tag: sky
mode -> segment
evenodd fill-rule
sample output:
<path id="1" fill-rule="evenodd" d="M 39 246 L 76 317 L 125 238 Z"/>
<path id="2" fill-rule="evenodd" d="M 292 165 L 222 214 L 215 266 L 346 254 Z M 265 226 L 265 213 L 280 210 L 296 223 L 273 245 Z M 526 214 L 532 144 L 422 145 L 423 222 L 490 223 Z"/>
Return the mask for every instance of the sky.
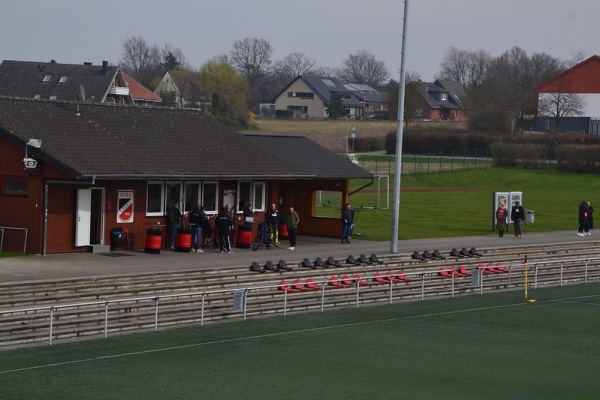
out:
<path id="1" fill-rule="evenodd" d="M 304 0 L 300 1 L 280 0 L 47 0 L 2 0 L 0 4 L 0 59 L 47 62 L 53 59 L 60 63 L 81 63 L 87 60 L 98 66 L 105 60 L 116 66 L 120 60 L 124 41 L 133 36 L 142 36 L 149 45 L 156 45 L 160 48 L 167 44 L 180 49 L 195 70 L 212 57 L 229 53 L 235 41 L 250 37 L 265 39 L 273 46 L 273 59 L 278 60 L 293 52 L 299 52 L 315 61 L 318 66 L 339 68 L 348 56 L 364 49 L 385 63 L 392 79 L 398 80 L 401 60 L 404 0 Z M 433 80 L 440 69 L 440 62 L 451 47 L 471 51 L 483 49 L 495 57 L 515 46 L 522 47 L 528 54 L 544 52 L 565 62 L 581 51 L 586 58 L 600 54 L 597 26 L 600 13 L 600 0 L 408 0 L 406 71 L 417 72 L 424 81 Z"/>

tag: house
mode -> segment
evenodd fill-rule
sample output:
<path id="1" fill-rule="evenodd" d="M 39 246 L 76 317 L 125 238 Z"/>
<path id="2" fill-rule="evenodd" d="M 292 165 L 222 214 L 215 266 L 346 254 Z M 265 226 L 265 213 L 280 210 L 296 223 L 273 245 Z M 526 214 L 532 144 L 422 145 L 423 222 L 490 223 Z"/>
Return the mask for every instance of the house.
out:
<path id="1" fill-rule="evenodd" d="M 159 83 L 154 91 L 155 94 L 160 96 L 165 99 L 172 99 L 172 106 L 179 107 L 196 107 L 201 108 L 204 95 L 196 73 L 184 70 L 174 70 L 172 71 L 167 71 Z"/>
<path id="2" fill-rule="evenodd" d="M 294 79 L 276 95 L 274 101 L 276 110 L 292 110 L 295 117 L 312 118 L 328 118 L 328 108 L 333 94 L 339 94 L 342 98 L 345 114 L 351 117 L 359 117 L 363 115 L 364 101 L 362 101 L 352 93 L 358 90 L 346 86 L 336 78 L 303 75 L 299 75 Z"/>
<path id="3" fill-rule="evenodd" d="M 90 102 L 38 100 L 0 96 L 0 226 L 27 228 L 28 232 L 26 248 L 29 253 L 51 253 L 93 251 L 110 242 L 110 231 L 121 228 L 138 237 L 136 247 L 143 248 L 147 229 L 165 224 L 165 212 L 177 200 L 185 213 L 196 203 L 204 204 L 209 215 L 215 215 L 222 206 L 230 203 L 239 218 L 245 204 L 252 204 L 256 219 L 261 220 L 268 205 L 275 202 L 282 211 L 292 204 L 302 217 L 299 234 L 337 236 L 341 231 L 339 218 L 318 216 L 316 195 L 324 191 L 337 193 L 343 203 L 350 197 L 349 178 L 374 178 L 371 173 L 304 137 L 269 135 L 242 135 L 198 110 L 159 107 L 119 106 Z M 23 248 L 23 238 L 4 237 L 4 250 Z"/>
<path id="4" fill-rule="evenodd" d="M 600 56 L 595 55 L 591 57 L 550 79 L 534 88 L 533 92 L 538 94 L 541 99 L 544 95 L 552 96 L 575 93 L 581 95 L 583 108 L 579 110 L 581 117 L 570 114 L 561 116 L 560 132 L 576 132 L 598 134 L 598 129 L 600 113 Z M 556 130 L 556 122 L 554 116 L 542 115 L 537 114 L 532 124 L 532 129 L 540 131 L 551 130 Z"/>
<path id="5" fill-rule="evenodd" d="M 450 80 L 437 80 L 430 82 L 415 81 L 408 83 L 406 97 L 406 112 L 412 114 L 406 118 L 414 120 L 433 120 L 464 121 L 468 120 L 464 107 L 463 100 L 465 93 L 464 88 L 458 82 Z"/>
<path id="6" fill-rule="evenodd" d="M 81 64 L 61 64 L 54 61 L 47 63 L 22 61 L 4 60 L 0 66 L 0 95 L 5 96 L 55 100 L 82 101 L 100 103 L 129 104 L 139 104 L 143 105 L 160 103 L 161 99 L 125 73 L 118 66 L 110 66 L 108 61 L 103 61 L 101 66 L 96 66 L 89 62 Z"/>
<path id="7" fill-rule="evenodd" d="M 367 117 L 372 114 L 389 110 L 388 98 L 388 94 L 386 91 L 382 91 L 365 84 L 345 84 L 344 85 L 352 94 L 356 98 L 363 104 L 363 116 Z"/>

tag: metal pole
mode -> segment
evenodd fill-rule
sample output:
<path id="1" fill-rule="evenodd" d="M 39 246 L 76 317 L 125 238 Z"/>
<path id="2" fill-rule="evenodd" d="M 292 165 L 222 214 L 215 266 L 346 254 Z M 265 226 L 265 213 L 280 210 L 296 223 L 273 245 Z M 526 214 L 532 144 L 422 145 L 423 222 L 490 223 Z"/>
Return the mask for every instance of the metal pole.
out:
<path id="1" fill-rule="evenodd" d="M 398 253 L 398 231 L 399 217 L 400 195 L 401 172 L 402 160 L 402 142 L 404 113 L 405 75 L 406 43 L 407 31 L 408 4 L 408 0 L 404 0 L 404 8 L 403 27 L 401 53 L 401 62 L 399 86 L 398 103 L 397 129 L 396 152 L 395 178 L 394 191 L 394 200 L 392 218 L 391 238 L 390 253 Z"/>

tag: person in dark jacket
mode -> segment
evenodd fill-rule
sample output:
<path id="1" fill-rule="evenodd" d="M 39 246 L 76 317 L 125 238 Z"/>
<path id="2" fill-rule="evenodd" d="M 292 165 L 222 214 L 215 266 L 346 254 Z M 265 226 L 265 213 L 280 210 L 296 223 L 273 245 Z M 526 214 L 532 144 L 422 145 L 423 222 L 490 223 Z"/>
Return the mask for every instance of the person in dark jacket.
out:
<path id="1" fill-rule="evenodd" d="M 583 223 L 583 232 L 581 236 L 591 236 L 590 229 L 593 229 L 593 208 L 590 201 L 586 201 L 584 205 L 583 216 L 584 216 Z"/>
<path id="2" fill-rule="evenodd" d="M 582 200 L 578 208 L 578 217 L 579 225 L 577 235 L 580 236 L 587 236 L 583 234 L 586 222 L 585 213 L 586 204 L 587 204 L 585 200 Z"/>
<path id="3" fill-rule="evenodd" d="M 203 253 L 203 250 L 201 248 L 201 240 L 202 230 L 206 216 L 204 209 L 205 208 L 200 206 L 197 202 L 195 206 L 190 212 L 189 215 L 189 221 L 192 226 L 192 250 L 198 253 Z"/>
<path id="4" fill-rule="evenodd" d="M 521 222 L 525 219 L 525 212 L 523 207 L 521 206 L 519 201 L 515 201 L 514 205 L 511 211 L 511 218 L 513 222 L 514 238 L 522 238 L 522 226 Z"/>
<path id="5" fill-rule="evenodd" d="M 229 237 L 233 224 L 228 211 L 226 207 L 223 207 L 217 217 L 215 222 L 219 243 L 219 248 L 221 253 L 227 252 L 228 253 L 232 253 L 231 248 L 230 237 Z"/>
<path id="6" fill-rule="evenodd" d="M 176 234 L 177 234 L 177 230 L 181 227 L 181 223 L 183 222 L 182 215 L 179 209 L 179 202 L 174 202 L 171 208 L 168 212 L 167 219 L 167 224 L 169 227 L 169 245 L 171 250 L 174 250 Z"/>
<path id="7" fill-rule="evenodd" d="M 271 226 L 273 232 L 272 237 L 275 246 L 279 246 L 278 234 L 278 230 L 280 219 L 277 209 L 275 204 L 272 204 L 270 210 L 266 213 L 265 220 L 266 223 Z"/>
<path id="8" fill-rule="evenodd" d="M 346 244 L 344 243 L 350 244 L 350 239 L 354 225 L 353 217 L 351 208 L 351 204 L 346 203 L 342 212 L 342 233 L 341 244 Z"/>

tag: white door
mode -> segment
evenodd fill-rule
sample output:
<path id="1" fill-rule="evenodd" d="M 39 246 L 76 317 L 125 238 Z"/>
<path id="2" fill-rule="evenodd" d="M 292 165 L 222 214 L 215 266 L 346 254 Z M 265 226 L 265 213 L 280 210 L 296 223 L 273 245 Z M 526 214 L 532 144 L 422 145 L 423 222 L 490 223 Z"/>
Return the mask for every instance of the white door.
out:
<path id="1" fill-rule="evenodd" d="M 78 189 L 77 194 L 77 208 L 76 223 L 75 242 L 75 246 L 85 246 L 90 245 L 91 208 L 91 189 Z"/>

